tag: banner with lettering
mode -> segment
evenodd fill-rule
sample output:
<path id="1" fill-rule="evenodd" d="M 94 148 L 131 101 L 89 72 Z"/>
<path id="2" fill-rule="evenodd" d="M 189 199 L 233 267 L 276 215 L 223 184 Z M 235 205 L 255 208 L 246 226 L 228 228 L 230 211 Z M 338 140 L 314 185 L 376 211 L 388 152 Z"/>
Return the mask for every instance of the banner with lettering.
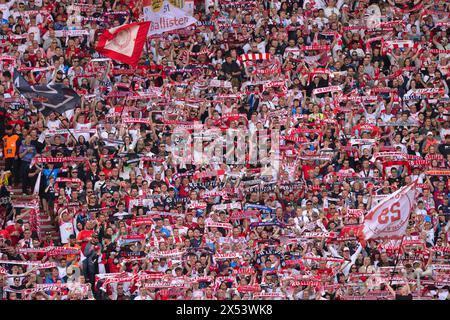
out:
<path id="1" fill-rule="evenodd" d="M 400 238 L 405 234 L 410 214 L 415 204 L 416 195 L 417 191 L 415 182 L 396 191 L 384 199 L 369 211 L 365 218 L 363 231 L 365 239 L 396 239 Z"/>
<path id="2" fill-rule="evenodd" d="M 196 23 L 197 21 L 193 16 L 194 1 L 182 0 L 144 0 L 143 5 L 144 21 L 151 21 L 151 25 L 149 30 L 148 35 L 160 34 L 164 32 L 185 28 L 190 25 Z"/>

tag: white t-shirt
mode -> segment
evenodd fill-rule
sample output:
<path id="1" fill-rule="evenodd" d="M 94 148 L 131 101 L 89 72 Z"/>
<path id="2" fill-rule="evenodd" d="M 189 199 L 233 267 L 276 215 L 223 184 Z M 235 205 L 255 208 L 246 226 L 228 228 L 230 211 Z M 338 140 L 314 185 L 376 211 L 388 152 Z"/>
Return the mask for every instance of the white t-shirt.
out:
<path id="1" fill-rule="evenodd" d="M 181 236 L 185 236 L 186 235 L 189 228 L 184 226 L 180 227 L 177 227 L 179 232 L 180 237 Z"/>
<path id="2" fill-rule="evenodd" d="M 261 53 L 266 53 L 266 43 L 265 41 L 261 41 L 261 42 L 257 44 L 258 51 Z"/>
<path id="3" fill-rule="evenodd" d="M 75 128 L 76 129 L 90 129 L 92 125 L 91 123 L 82 124 L 77 122 Z M 76 134 L 74 135 L 77 140 L 79 137 L 80 136 L 84 136 L 84 137 L 87 142 L 90 138 L 90 134 L 88 133 L 83 133 L 79 134 Z"/>
<path id="4" fill-rule="evenodd" d="M 438 298 L 439 296 L 439 300 L 446 300 L 449 294 L 449 291 L 447 290 L 442 290 L 444 291 L 439 291 Z"/>
<path id="5" fill-rule="evenodd" d="M 99 190 L 100 192 L 101 187 L 107 183 L 105 181 L 107 180 L 103 181 L 100 180 L 96 181 L 96 182 L 94 186 L 94 191 L 98 192 Z"/>
<path id="6" fill-rule="evenodd" d="M 416 208 L 416 214 L 418 215 L 427 216 L 427 210 L 425 208 L 421 209 L 420 208 Z"/>
<path id="7" fill-rule="evenodd" d="M 322 29 L 325 23 L 326 24 L 327 24 L 329 20 L 328 18 L 324 17 L 322 18 L 318 17 L 314 19 L 313 23 L 318 25 L 319 29 Z"/>
<path id="8" fill-rule="evenodd" d="M 353 52 L 356 52 L 357 56 L 360 57 L 360 58 L 365 56 L 365 55 L 364 51 L 360 48 L 356 48 L 358 49 L 352 49 L 350 50 L 350 54 L 353 54 Z"/>
<path id="9" fill-rule="evenodd" d="M 434 242 L 435 235 L 434 234 L 434 229 L 431 229 L 426 231 L 427 237 L 426 241 L 431 244 L 435 243 Z"/>
<path id="10" fill-rule="evenodd" d="M 110 133 L 114 134 L 115 137 L 117 131 L 115 127 L 112 127 L 110 131 L 110 132 L 107 131 L 106 129 L 102 128 L 100 132 L 100 137 L 103 139 L 108 139 L 108 137 L 109 133 Z"/>
<path id="11" fill-rule="evenodd" d="M 300 55 L 300 50 L 298 46 L 294 46 L 296 47 L 287 47 L 284 52 L 283 57 L 283 58 L 287 58 L 288 54 L 288 53 L 292 53 L 292 57 L 297 60 Z"/>
<path id="12" fill-rule="evenodd" d="M 199 300 L 203 299 L 203 297 L 204 295 L 202 290 L 194 290 L 193 293 L 193 300 Z"/>
<path id="13" fill-rule="evenodd" d="M 324 10 L 324 14 L 327 18 L 331 16 L 333 13 L 337 15 L 338 17 L 340 16 L 340 12 L 338 8 L 334 7 L 326 7 Z"/>
<path id="14" fill-rule="evenodd" d="M 3 18 L 7 20 L 10 15 L 10 11 L 9 9 L 13 6 L 16 1 L 15 0 L 11 0 L 11 1 L 4 3 L 0 4 L 0 11 L 4 12 L 3 13 Z"/>
<path id="15" fill-rule="evenodd" d="M 440 136 L 441 140 L 445 140 L 445 136 L 448 134 L 450 134 L 450 129 L 441 128 L 440 132 Z"/>
<path id="16" fill-rule="evenodd" d="M 122 220 L 124 216 L 126 216 L 130 214 L 127 212 L 118 212 L 116 213 L 112 216 L 117 217 L 120 219 L 118 220 Z"/>
<path id="17" fill-rule="evenodd" d="M 66 276 L 67 274 L 67 272 L 66 267 L 57 266 L 60 278 L 62 278 Z"/>
<path id="18" fill-rule="evenodd" d="M 308 214 L 301 214 L 303 215 L 294 218 L 294 221 L 297 228 L 299 231 L 302 228 L 301 225 L 303 222 L 303 225 L 309 223 L 310 220 L 309 219 L 307 215 Z"/>
<path id="19" fill-rule="evenodd" d="M 58 119 L 54 120 L 49 120 L 47 121 L 47 125 L 48 129 L 56 129 L 60 128 L 61 123 L 62 122 Z"/>
<path id="20" fill-rule="evenodd" d="M 41 36 L 40 29 L 36 26 L 31 26 L 33 27 L 29 27 L 27 31 L 29 33 L 33 33 L 34 35 L 34 40 L 38 42 L 40 45 L 41 41 Z"/>

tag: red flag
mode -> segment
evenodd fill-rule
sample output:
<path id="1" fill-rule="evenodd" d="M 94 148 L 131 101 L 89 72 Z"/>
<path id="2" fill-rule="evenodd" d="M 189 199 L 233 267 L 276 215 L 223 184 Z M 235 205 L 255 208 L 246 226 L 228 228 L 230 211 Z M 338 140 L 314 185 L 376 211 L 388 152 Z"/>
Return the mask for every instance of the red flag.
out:
<path id="1" fill-rule="evenodd" d="M 136 66 L 141 55 L 147 36 L 148 31 L 151 23 L 147 21 L 145 22 L 140 22 L 124 25 L 107 30 L 102 34 L 100 35 L 97 47 L 95 49 L 100 53 L 106 56 L 132 66 Z"/>

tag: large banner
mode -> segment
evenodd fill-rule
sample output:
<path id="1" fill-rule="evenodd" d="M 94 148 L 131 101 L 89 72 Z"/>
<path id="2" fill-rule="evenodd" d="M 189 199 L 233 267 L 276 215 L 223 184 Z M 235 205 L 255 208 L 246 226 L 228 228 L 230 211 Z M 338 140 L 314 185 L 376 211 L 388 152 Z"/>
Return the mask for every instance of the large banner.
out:
<path id="1" fill-rule="evenodd" d="M 412 183 L 396 191 L 380 202 L 374 207 L 370 211 L 365 218 L 363 231 L 365 239 L 396 239 L 400 238 L 405 234 L 410 214 L 416 200 L 416 184 Z"/>
<path id="2" fill-rule="evenodd" d="M 161 34 L 161 33 L 178 29 L 184 28 L 198 21 L 193 17 L 194 1 L 192 0 L 143 0 L 143 6 L 144 20 L 152 22 L 148 34 L 149 35 Z"/>
<path id="3" fill-rule="evenodd" d="M 65 111 L 75 109 L 75 107 L 79 105 L 81 100 L 78 94 L 73 89 L 62 84 L 31 85 L 26 81 L 17 69 L 14 69 L 13 78 L 14 87 L 24 96 L 28 99 L 32 101 L 39 111 L 46 115 L 50 114 L 52 112 L 56 112 L 61 114 Z"/>

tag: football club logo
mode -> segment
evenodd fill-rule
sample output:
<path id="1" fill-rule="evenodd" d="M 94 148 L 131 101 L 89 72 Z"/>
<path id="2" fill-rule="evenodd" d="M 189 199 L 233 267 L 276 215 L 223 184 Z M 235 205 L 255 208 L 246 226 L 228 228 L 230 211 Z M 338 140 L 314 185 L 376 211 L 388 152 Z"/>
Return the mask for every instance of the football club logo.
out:
<path id="1" fill-rule="evenodd" d="M 160 11 L 163 6 L 163 4 L 164 0 L 143 0 L 143 4 L 141 5 L 145 8 L 146 7 L 152 7 L 152 11 L 155 12 L 156 12 Z"/>
<path id="2" fill-rule="evenodd" d="M 184 6 L 184 0 L 169 0 L 170 4 L 171 4 L 176 7 L 182 9 Z"/>
<path id="3" fill-rule="evenodd" d="M 152 0 L 150 1 L 151 3 L 152 9 L 155 13 L 156 12 L 160 11 L 163 6 L 163 4 L 164 0 Z"/>
<path id="4" fill-rule="evenodd" d="M 122 29 L 112 41 L 114 44 L 116 46 L 122 49 L 126 48 L 130 43 L 131 39 L 131 33 L 130 29 Z"/>

